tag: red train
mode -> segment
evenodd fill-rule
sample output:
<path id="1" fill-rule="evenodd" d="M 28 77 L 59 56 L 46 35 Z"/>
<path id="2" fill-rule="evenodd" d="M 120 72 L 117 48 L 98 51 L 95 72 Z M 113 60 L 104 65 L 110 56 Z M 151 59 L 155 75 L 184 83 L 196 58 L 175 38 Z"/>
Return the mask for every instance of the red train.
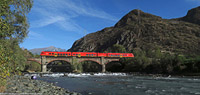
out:
<path id="1" fill-rule="evenodd" d="M 135 56 L 131 53 L 103 53 L 89 52 L 61 52 L 47 51 L 42 51 L 40 55 L 43 56 L 56 56 L 54 57 L 61 56 L 70 56 L 85 57 L 133 57 Z"/>

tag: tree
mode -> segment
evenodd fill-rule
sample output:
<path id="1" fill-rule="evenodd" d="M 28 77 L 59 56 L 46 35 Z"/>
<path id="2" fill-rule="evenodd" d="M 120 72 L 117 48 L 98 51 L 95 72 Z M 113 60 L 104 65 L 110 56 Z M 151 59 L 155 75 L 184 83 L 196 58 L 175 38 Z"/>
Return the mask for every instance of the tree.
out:
<path id="1" fill-rule="evenodd" d="M 0 88 L 5 85 L 5 78 L 9 76 L 11 72 L 18 70 L 22 70 L 23 64 L 21 63 L 25 61 L 25 58 L 22 53 L 22 49 L 20 49 L 18 44 L 23 41 L 23 39 L 27 36 L 28 30 L 29 25 L 26 17 L 32 6 L 33 2 L 33 0 L 0 0 L 0 78 Z M 2 91 L 2 90 L 0 91 L 1 93 Z"/>
<path id="2" fill-rule="evenodd" d="M 32 0 L 1 0 L 0 3 L 0 35 L 1 40 L 4 39 L 17 39 L 17 41 L 22 42 L 23 39 L 27 36 L 28 30 L 29 25 L 26 17 L 28 13 L 31 10 L 33 2 Z"/>
<path id="3" fill-rule="evenodd" d="M 126 50 L 123 45 L 115 44 L 110 48 L 111 53 L 112 52 L 114 52 L 125 53 L 126 51 Z"/>

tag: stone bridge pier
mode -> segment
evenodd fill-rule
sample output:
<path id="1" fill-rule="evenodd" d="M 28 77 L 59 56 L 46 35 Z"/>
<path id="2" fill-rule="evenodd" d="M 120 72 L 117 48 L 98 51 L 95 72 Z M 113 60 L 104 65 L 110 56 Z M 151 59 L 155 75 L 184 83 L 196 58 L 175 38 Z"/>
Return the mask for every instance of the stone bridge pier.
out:
<path id="1" fill-rule="evenodd" d="M 41 64 L 41 72 L 45 73 L 46 71 L 47 73 L 47 64 L 51 63 L 49 62 L 58 61 L 65 61 L 71 64 L 76 64 L 76 63 L 80 64 L 81 62 L 88 61 L 92 61 L 96 62 L 102 66 L 102 72 L 106 72 L 106 64 L 108 64 L 110 62 L 115 61 L 119 61 L 120 57 L 78 57 L 74 56 L 64 57 L 60 57 L 46 56 L 42 56 L 39 58 L 29 58 L 28 61 L 33 61 L 37 62 Z"/>

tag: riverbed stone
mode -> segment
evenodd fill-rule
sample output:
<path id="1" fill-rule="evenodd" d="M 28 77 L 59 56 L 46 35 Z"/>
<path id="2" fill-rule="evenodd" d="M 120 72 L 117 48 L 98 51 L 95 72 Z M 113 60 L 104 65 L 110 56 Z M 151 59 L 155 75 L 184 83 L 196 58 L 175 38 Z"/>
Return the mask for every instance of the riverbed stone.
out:
<path id="1" fill-rule="evenodd" d="M 17 93 L 15 94 L 24 93 L 35 93 L 41 95 L 81 95 L 80 93 L 70 92 L 67 90 L 63 88 L 55 86 L 53 83 L 48 83 L 43 81 L 37 80 L 32 80 L 28 77 L 22 76 L 13 76 L 8 79 L 7 88 L 5 92 L 6 93 Z"/>

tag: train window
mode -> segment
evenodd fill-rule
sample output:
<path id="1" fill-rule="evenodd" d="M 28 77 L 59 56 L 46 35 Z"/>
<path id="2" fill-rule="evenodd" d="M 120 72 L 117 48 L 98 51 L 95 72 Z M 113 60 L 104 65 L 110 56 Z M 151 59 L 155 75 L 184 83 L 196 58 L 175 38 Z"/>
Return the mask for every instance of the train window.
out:
<path id="1" fill-rule="evenodd" d="M 73 55 L 75 55 L 74 53 Z"/>
<path id="2" fill-rule="evenodd" d="M 88 54 L 85 55 L 88 56 Z"/>
<path id="3" fill-rule="evenodd" d="M 51 55 L 51 53 L 48 54 Z"/>
<path id="4" fill-rule="evenodd" d="M 54 55 L 54 53 L 51 54 Z"/>
<path id="5" fill-rule="evenodd" d="M 59 54 L 58 53 L 58 55 L 59 55 Z"/>
<path id="6" fill-rule="evenodd" d="M 93 57 L 93 54 L 92 55 Z"/>
<path id="7" fill-rule="evenodd" d="M 75 55 L 78 56 L 78 54 Z"/>
<path id="8" fill-rule="evenodd" d="M 67 53 L 66 56 L 68 55 Z"/>

